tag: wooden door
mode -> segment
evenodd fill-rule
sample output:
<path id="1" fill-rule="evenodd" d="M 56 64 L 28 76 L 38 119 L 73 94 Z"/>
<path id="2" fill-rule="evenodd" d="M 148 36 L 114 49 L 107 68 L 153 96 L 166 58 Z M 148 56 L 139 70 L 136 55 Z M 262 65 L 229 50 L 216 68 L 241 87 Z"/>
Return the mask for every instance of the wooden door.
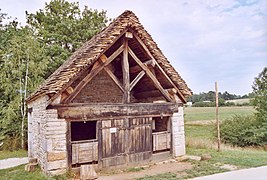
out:
<path id="1" fill-rule="evenodd" d="M 101 121 L 101 126 L 99 132 L 100 137 L 101 145 L 99 148 L 99 152 L 101 153 L 99 157 L 99 159 L 102 163 L 102 167 L 106 167 L 119 165 L 124 164 L 126 163 L 125 152 L 125 139 L 126 129 L 124 123 L 125 123 L 123 119 L 115 119 L 111 120 L 105 120 Z"/>
<path id="2" fill-rule="evenodd" d="M 102 167 L 106 167 L 120 165 L 125 164 L 129 162 L 135 162 L 150 159 L 152 156 L 152 139 L 151 118 L 136 118 L 130 119 L 126 118 L 124 119 L 104 120 L 100 122 L 99 131 L 99 161 Z"/>
<path id="3" fill-rule="evenodd" d="M 129 120 L 129 124 L 130 128 L 129 129 L 129 162 L 136 162 L 144 160 L 150 159 L 152 155 L 152 126 L 151 128 L 152 119 L 150 118 L 134 118 Z"/>

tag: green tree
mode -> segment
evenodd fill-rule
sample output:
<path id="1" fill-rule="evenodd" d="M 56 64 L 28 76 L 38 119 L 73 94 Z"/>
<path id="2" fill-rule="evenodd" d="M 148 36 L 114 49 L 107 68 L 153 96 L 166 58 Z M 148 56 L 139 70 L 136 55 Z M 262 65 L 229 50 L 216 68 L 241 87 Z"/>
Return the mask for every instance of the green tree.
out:
<path id="1" fill-rule="evenodd" d="M 30 29 L 26 27 L 17 27 L 17 23 L 13 21 L 2 28 L 1 39 L 2 39 L 0 52 L 1 60 L 0 83 L 1 97 L 0 107 L 1 105 L 0 116 L 0 138 L 3 140 L 12 139 L 21 140 L 20 144 L 22 148 L 24 147 L 25 137 L 26 114 L 27 110 L 25 100 L 29 92 L 31 92 L 40 84 L 47 69 L 47 64 L 48 58 L 44 54 L 45 49 L 43 47 L 36 39 Z"/>
<path id="2" fill-rule="evenodd" d="M 265 67 L 261 73 L 255 79 L 253 86 L 254 100 L 253 98 L 252 102 L 255 107 L 257 111 L 256 116 L 260 123 L 264 123 L 264 128 L 265 126 L 267 131 L 267 67 Z M 267 135 L 267 132 L 266 133 Z"/>
<path id="3" fill-rule="evenodd" d="M 86 5 L 82 12 L 79 8 L 79 2 L 69 2 L 65 0 L 53 0 L 50 2 L 45 4 L 45 8 L 40 10 L 35 13 L 27 14 L 27 22 L 29 26 L 33 29 L 35 33 L 39 38 L 42 43 L 46 45 L 46 53 L 49 58 L 50 56 L 49 66 L 49 70 L 46 76 L 48 76 L 60 65 L 83 43 L 91 38 L 98 32 L 105 27 L 105 25 L 108 21 L 105 11 L 97 12 L 99 11 L 90 9 Z"/>

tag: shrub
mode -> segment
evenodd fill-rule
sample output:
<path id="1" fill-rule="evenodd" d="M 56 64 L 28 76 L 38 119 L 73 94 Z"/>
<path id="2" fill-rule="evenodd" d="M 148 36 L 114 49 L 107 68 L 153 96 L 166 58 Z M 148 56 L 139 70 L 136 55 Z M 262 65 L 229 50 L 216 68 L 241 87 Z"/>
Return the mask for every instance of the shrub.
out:
<path id="1" fill-rule="evenodd" d="M 221 125 L 221 137 L 223 142 L 232 144 L 233 145 L 244 147 L 247 146 L 254 146 L 263 145 L 265 141 L 266 134 L 267 132 L 262 128 L 264 127 L 260 126 L 255 116 L 246 116 L 236 115 L 231 118 L 224 121 Z"/>

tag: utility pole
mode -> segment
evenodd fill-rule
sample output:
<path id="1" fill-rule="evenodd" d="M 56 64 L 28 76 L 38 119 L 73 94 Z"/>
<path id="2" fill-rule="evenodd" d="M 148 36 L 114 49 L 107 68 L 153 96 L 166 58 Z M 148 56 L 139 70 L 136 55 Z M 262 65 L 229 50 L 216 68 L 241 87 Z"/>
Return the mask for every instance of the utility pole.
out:
<path id="1" fill-rule="evenodd" d="M 216 80 L 215 84 L 215 88 L 216 102 L 216 117 L 217 133 L 217 142 L 218 148 L 217 150 L 219 153 L 220 149 L 220 143 L 221 145 L 220 138 L 220 127 L 219 116 L 218 112 L 219 114 L 219 108 L 218 93 L 218 84 Z"/>

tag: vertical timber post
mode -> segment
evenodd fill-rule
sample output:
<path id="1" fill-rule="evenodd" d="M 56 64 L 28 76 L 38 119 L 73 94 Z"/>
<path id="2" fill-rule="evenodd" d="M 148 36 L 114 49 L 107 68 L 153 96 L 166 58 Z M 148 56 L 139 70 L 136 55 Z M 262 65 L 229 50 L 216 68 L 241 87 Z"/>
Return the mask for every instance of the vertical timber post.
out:
<path id="1" fill-rule="evenodd" d="M 127 33 L 126 33 L 124 38 L 123 41 L 124 48 L 123 53 L 122 67 L 123 77 L 123 86 L 124 90 L 123 99 L 123 103 L 127 104 L 130 103 L 130 79 L 129 70 L 128 51 L 128 42 Z M 129 119 L 127 116 L 124 120 L 125 132 L 125 139 L 124 143 L 125 151 L 126 157 L 125 155 L 125 160 L 128 165 L 129 162 L 129 148 L 130 148 L 128 143 L 129 141 L 129 129 L 130 131 Z M 127 115 L 128 113 L 128 108 L 127 110 Z"/>
<path id="2" fill-rule="evenodd" d="M 123 43 L 124 44 L 123 57 L 122 64 L 123 80 L 123 85 L 125 92 L 124 90 L 123 99 L 123 103 L 130 103 L 130 80 L 129 69 L 128 52 L 128 40 L 125 36 Z"/>
<path id="3" fill-rule="evenodd" d="M 219 109 L 218 105 L 219 107 L 218 94 L 218 84 L 219 83 L 215 82 L 215 87 L 216 103 L 216 119 L 217 133 L 217 137 L 218 153 L 220 150 L 220 127 L 219 116 L 218 111 L 219 113 Z"/>
<path id="4" fill-rule="evenodd" d="M 72 154 L 71 139 L 71 121 L 67 120 L 67 131 L 66 135 L 67 147 L 67 164 L 68 170 L 71 170 L 72 166 Z"/>

